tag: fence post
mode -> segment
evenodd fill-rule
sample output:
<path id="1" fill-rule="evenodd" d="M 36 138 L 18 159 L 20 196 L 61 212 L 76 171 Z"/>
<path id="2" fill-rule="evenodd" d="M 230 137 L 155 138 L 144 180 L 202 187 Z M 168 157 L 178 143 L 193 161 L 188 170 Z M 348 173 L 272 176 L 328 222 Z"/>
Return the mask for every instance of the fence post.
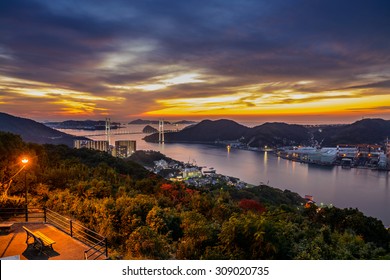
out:
<path id="1" fill-rule="evenodd" d="M 73 237 L 73 233 L 72 220 L 70 220 L 70 236 Z"/>
<path id="2" fill-rule="evenodd" d="M 107 259 L 108 257 L 108 246 L 107 237 L 103 240 L 105 240 L 105 253 Z"/>

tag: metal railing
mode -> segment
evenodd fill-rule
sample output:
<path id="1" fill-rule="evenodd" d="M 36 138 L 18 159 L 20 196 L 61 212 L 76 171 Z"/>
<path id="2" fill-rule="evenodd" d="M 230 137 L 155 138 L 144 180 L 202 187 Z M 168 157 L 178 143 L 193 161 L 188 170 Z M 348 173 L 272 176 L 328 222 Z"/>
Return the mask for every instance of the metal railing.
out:
<path id="1" fill-rule="evenodd" d="M 103 236 L 74 221 L 51 210 L 47 209 L 46 212 L 46 218 L 49 223 L 55 226 L 68 234 L 72 237 L 82 242 L 91 247 L 84 252 L 85 259 L 97 259 L 103 256 L 108 257 L 107 239 Z"/>
<path id="2" fill-rule="evenodd" d="M 26 222 L 39 222 L 46 221 L 45 218 L 46 214 L 45 213 L 45 209 L 43 208 L 0 208 L 0 221 L 5 221 Z"/>
<path id="3" fill-rule="evenodd" d="M 72 237 L 80 241 L 90 247 L 89 249 L 84 252 L 85 259 L 98 259 L 103 257 L 108 258 L 108 249 L 107 238 L 86 227 L 75 221 L 46 208 L 28 208 L 26 212 L 26 208 L 0 208 L 0 221 L 7 221 L 24 222 L 24 221 L 49 223 Z"/>

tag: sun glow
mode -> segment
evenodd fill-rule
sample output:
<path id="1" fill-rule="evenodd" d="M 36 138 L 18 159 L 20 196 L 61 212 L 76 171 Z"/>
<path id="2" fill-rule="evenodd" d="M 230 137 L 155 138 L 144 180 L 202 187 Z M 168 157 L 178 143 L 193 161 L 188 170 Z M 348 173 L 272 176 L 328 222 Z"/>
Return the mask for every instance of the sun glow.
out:
<path id="1" fill-rule="evenodd" d="M 185 72 L 180 70 L 175 70 L 175 74 L 169 74 L 155 77 L 140 83 L 126 84 L 102 83 L 99 94 L 56 86 L 52 84 L 0 76 L 0 92 L 4 92 L 0 99 L 0 105 L 5 106 L 15 106 L 14 104 L 26 107 L 33 106 L 35 115 L 45 113 L 71 117 L 90 117 L 113 114 L 112 112 L 119 109 L 121 115 L 165 117 L 163 116 L 187 116 L 197 118 L 205 117 L 270 116 L 306 116 L 310 115 L 367 116 L 373 116 L 379 112 L 383 115 L 390 115 L 390 93 L 367 88 L 352 88 L 332 90 L 311 90 L 325 87 L 317 81 L 293 81 L 287 82 L 277 81 L 252 84 L 232 85 L 230 80 L 221 80 L 221 77 L 202 74 L 194 71 Z M 186 84 L 192 85 L 187 87 L 178 87 Z"/>
<path id="2" fill-rule="evenodd" d="M 177 76 L 170 75 L 161 77 L 154 82 L 149 84 L 136 85 L 134 88 L 139 89 L 145 91 L 154 91 L 164 89 L 172 86 L 184 84 L 199 83 L 201 83 L 205 81 L 199 78 L 199 73 L 184 73 L 186 74 L 175 75 Z"/>
<path id="3" fill-rule="evenodd" d="M 364 108 L 360 110 L 371 113 L 382 104 L 390 104 L 390 95 L 382 95 L 381 98 L 373 98 L 369 96 L 363 95 L 362 90 L 350 90 L 328 91 L 317 93 L 296 92 L 292 89 L 281 90 L 279 89 L 273 92 L 263 93 L 259 92 L 253 93 L 244 92 L 228 95 L 214 96 L 198 98 L 188 98 L 158 99 L 156 101 L 161 109 L 149 111 L 144 115 L 157 116 L 162 115 L 173 116 L 177 116 L 182 114 L 194 116 L 202 116 L 206 115 L 213 116 L 244 115 L 248 116 L 275 115 L 304 115 L 321 114 L 328 115 L 337 113 L 343 115 L 354 114 L 350 108 Z"/>
<path id="4" fill-rule="evenodd" d="M 51 108 L 50 111 L 65 115 L 89 115 L 91 116 L 96 113 L 104 114 L 109 110 L 103 106 L 97 104 L 98 102 L 103 103 L 113 102 L 114 103 L 123 103 L 126 98 L 119 96 L 98 96 L 88 92 L 84 92 L 65 88 L 60 88 L 48 83 L 37 82 L 0 76 L 1 85 L 0 90 L 8 93 L 5 97 L 0 100 L 0 104 L 14 104 L 16 99 L 21 98 L 26 107 L 33 103 L 36 110 L 44 111 L 47 108 Z"/>

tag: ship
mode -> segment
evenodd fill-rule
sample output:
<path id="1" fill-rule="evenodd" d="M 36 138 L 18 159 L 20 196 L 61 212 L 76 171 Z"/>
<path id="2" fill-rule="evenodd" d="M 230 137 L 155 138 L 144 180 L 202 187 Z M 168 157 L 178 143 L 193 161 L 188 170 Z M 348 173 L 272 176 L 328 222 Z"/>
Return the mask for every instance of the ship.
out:
<path id="1" fill-rule="evenodd" d="M 204 175 L 205 174 L 215 174 L 216 172 L 216 170 L 212 167 L 209 168 L 205 170 L 203 170 Z"/>

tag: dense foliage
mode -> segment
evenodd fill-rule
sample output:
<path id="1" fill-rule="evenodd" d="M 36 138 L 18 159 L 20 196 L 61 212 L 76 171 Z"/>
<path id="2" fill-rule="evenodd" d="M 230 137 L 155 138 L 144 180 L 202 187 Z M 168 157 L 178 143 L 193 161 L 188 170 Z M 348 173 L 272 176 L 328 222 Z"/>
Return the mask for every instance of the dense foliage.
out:
<path id="1" fill-rule="evenodd" d="M 22 154 L 28 154 L 32 160 L 26 174 L 30 193 L 33 198 L 31 204 L 48 207 L 53 210 L 72 217 L 72 218 L 108 237 L 111 258 L 140 259 L 390 259 L 390 235 L 381 222 L 374 218 L 366 217 L 356 209 L 319 208 L 314 205 L 305 208 L 303 199 L 296 194 L 289 191 L 283 191 L 263 185 L 242 190 L 232 189 L 228 186 L 208 187 L 194 189 L 179 183 L 171 183 L 149 172 L 139 165 L 131 161 L 118 159 L 101 152 L 82 149 L 77 150 L 62 146 L 25 144 L 18 136 L 0 132 L 0 174 L 2 194 L 9 180 L 20 168 L 18 161 Z M 8 190 L 8 195 L 3 197 L 0 202 L 2 207 L 18 205 L 23 194 L 23 176 L 16 176 Z"/>

